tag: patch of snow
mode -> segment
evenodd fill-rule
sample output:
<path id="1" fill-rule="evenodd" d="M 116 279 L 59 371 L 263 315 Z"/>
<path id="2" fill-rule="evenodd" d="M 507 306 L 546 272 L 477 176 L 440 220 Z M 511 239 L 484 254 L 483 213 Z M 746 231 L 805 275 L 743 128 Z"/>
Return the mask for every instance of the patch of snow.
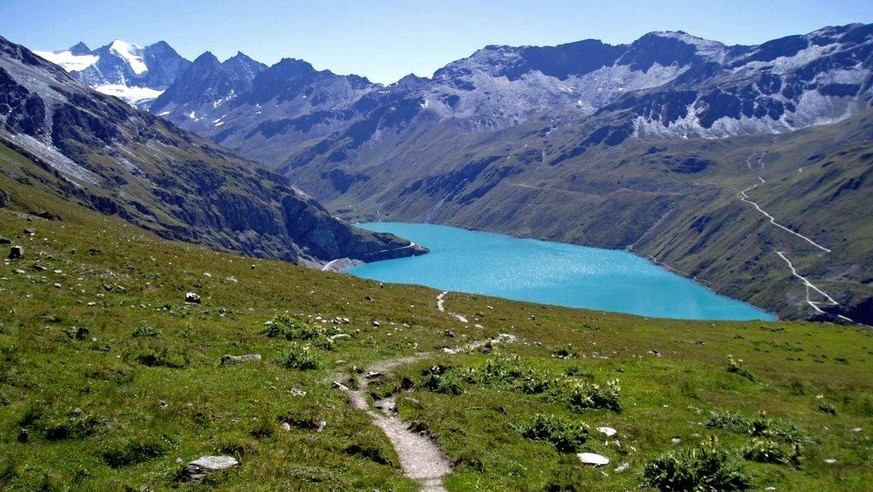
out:
<path id="1" fill-rule="evenodd" d="M 26 134 L 17 134 L 12 137 L 16 142 L 64 175 L 68 178 L 73 178 L 78 181 L 92 184 L 96 184 L 101 181 L 101 177 L 70 159 L 59 151 L 56 148 Z"/>
<path id="2" fill-rule="evenodd" d="M 169 115 L 172 112 L 168 111 L 165 111 L 158 114 L 156 115 L 160 117 L 161 117 Z"/>
<path id="3" fill-rule="evenodd" d="M 34 53 L 46 60 L 60 66 L 68 72 L 76 71 L 80 71 L 94 64 L 99 60 L 99 56 L 95 55 L 74 55 L 68 50 L 64 51 L 34 51 Z"/>
<path id="4" fill-rule="evenodd" d="M 145 87 L 131 87 L 121 84 L 109 84 L 94 87 L 95 90 L 104 94 L 116 97 L 123 100 L 129 104 L 135 106 L 153 100 L 162 94 L 163 90 L 157 90 Z"/>
<path id="5" fill-rule="evenodd" d="M 139 75 L 144 73 L 149 70 L 142 57 L 142 48 L 138 46 L 131 44 L 121 40 L 115 40 L 110 46 L 110 52 L 124 59 L 131 68 L 134 73 Z"/>

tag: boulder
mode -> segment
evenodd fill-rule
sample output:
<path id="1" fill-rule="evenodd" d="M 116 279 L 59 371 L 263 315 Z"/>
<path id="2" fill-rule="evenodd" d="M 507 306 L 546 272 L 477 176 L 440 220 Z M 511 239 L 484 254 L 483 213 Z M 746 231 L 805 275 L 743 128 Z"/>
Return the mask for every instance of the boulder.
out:
<path id="1" fill-rule="evenodd" d="M 185 301 L 189 303 L 200 304 L 201 302 L 201 297 L 197 294 L 192 292 L 188 292 L 185 297 Z"/>
<path id="2" fill-rule="evenodd" d="M 239 462 L 234 458 L 230 456 L 203 456 L 189 463 L 184 470 L 185 477 L 190 481 L 195 482 L 199 482 L 203 480 L 206 475 L 238 466 Z"/>
<path id="3" fill-rule="evenodd" d="M 580 460 L 583 464 L 589 464 L 595 466 L 602 466 L 607 464 L 611 461 L 604 456 L 594 453 L 587 453 L 578 453 L 577 455 Z"/>
<path id="4" fill-rule="evenodd" d="M 11 196 L 8 191 L 1 189 L 0 190 L 0 208 L 4 208 L 8 206 L 11 202 Z"/>
<path id="5" fill-rule="evenodd" d="M 260 361 L 263 357 L 259 354 L 247 354 L 236 356 L 227 354 L 221 357 L 221 365 L 225 365 L 233 363 L 238 363 L 250 361 Z"/>
<path id="6" fill-rule="evenodd" d="M 23 246 L 17 245 L 11 247 L 10 252 L 8 258 L 11 259 L 20 259 L 24 257 L 24 250 Z"/>

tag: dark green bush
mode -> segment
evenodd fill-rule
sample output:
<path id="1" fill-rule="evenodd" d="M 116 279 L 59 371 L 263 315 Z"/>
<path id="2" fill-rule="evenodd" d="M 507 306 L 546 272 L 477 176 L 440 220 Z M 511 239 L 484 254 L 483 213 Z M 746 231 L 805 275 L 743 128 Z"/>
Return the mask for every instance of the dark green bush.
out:
<path id="1" fill-rule="evenodd" d="M 812 443 L 817 440 L 792 423 L 786 420 L 769 418 L 762 414 L 755 418 L 749 418 L 727 412 L 721 413 L 712 411 L 710 418 L 705 424 L 707 428 L 716 428 L 728 430 L 732 432 L 748 435 L 752 437 L 760 437 L 778 440 L 789 443 Z"/>
<path id="2" fill-rule="evenodd" d="M 303 346 L 293 343 L 288 349 L 279 356 L 278 363 L 285 368 L 303 370 L 313 370 L 320 368 L 320 363 L 317 358 L 312 352 L 309 346 Z"/>
<path id="3" fill-rule="evenodd" d="M 642 480 L 643 485 L 665 491 L 713 492 L 747 490 L 753 486 L 752 480 L 745 472 L 739 463 L 732 458 L 727 450 L 709 445 L 700 445 L 691 449 L 668 452 L 647 463 L 644 469 Z"/>
<path id="4" fill-rule="evenodd" d="M 615 412 L 621 412 L 622 409 L 620 401 L 620 387 L 617 380 L 610 380 L 604 385 L 578 380 L 569 380 L 569 386 L 566 396 L 568 406 L 575 410 L 600 409 L 611 410 Z"/>
<path id="5" fill-rule="evenodd" d="M 786 451 L 780 444 L 771 440 L 759 439 L 753 439 L 751 444 L 743 449 L 743 457 L 748 460 L 763 463 L 768 463 L 784 465 L 800 466 L 800 460 L 802 455 L 802 451 L 800 445 L 795 443 L 790 451 Z"/>
<path id="6" fill-rule="evenodd" d="M 464 381 L 460 375 L 458 370 L 446 366 L 438 365 L 429 368 L 423 371 L 416 386 L 422 389 L 433 392 L 446 394 L 457 395 L 463 393 L 464 385 Z"/>
<path id="7" fill-rule="evenodd" d="M 551 442 L 558 451 L 567 453 L 578 451 L 586 442 L 588 435 L 588 428 L 583 424 L 575 424 L 554 415 L 548 416 L 537 414 L 533 420 L 513 426 L 517 432 L 527 439 Z"/>

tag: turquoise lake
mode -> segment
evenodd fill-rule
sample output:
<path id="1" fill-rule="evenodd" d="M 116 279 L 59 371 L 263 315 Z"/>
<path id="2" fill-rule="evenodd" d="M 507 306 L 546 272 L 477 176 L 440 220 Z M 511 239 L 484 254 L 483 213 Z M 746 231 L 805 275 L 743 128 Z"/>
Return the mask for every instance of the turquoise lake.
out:
<path id="1" fill-rule="evenodd" d="M 692 281 L 672 273 L 626 251 L 610 250 L 534 240 L 436 225 L 377 222 L 357 225 L 372 231 L 393 233 L 429 248 L 431 253 L 421 256 L 376 262 L 348 269 L 347 273 L 360 277 L 385 282 L 423 285 L 442 290 L 472 293 L 532 302 L 666 318 L 720 320 L 774 320 L 774 316 L 745 303 L 722 296 Z"/>

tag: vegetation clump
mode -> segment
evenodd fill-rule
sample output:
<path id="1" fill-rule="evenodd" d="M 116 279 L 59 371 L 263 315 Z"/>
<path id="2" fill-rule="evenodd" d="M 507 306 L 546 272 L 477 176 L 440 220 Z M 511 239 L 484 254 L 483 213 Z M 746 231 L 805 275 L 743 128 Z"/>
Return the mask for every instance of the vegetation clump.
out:
<path id="1" fill-rule="evenodd" d="M 755 438 L 743 451 L 743 457 L 747 460 L 762 463 L 767 463 L 799 467 L 802 454 L 802 450 L 799 443 L 793 443 L 790 451 L 786 451 L 780 444 L 772 440 Z"/>
<path id="2" fill-rule="evenodd" d="M 752 479 L 726 449 L 707 444 L 702 444 L 693 448 L 664 453 L 646 464 L 642 479 L 643 485 L 663 491 L 702 491 L 713 492 L 746 490 L 754 486 Z"/>
<path id="3" fill-rule="evenodd" d="M 132 336 L 136 338 L 143 337 L 160 337 L 162 333 L 161 330 L 151 325 L 146 324 L 142 324 L 132 332 Z"/>
<path id="4" fill-rule="evenodd" d="M 575 424 L 558 416 L 537 414 L 533 419 L 513 426 L 520 435 L 528 439 L 548 442 L 554 445 L 558 451 L 566 453 L 579 451 L 586 442 L 588 435 L 588 427 L 584 424 Z"/>
<path id="5" fill-rule="evenodd" d="M 310 346 L 306 345 L 300 345 L 296 343 L 292 343 L 292 345 L 279 356 L 278 363 L 282 366 L 289 369 L 306 370 L 313 370 L 318 369 L 321 365 L 317 357 L 312 351 Z"/>
<path id="6" fill-rule="evenodd" d="M 622 408 L 620 400 L 620 388 L 618 379 L 608 381 L 603 385 L 581 380 L 570 380 L 570 387 L 567 397 L 567 403 L 573 409 L 578 410 L 601 409 L 610 410 L 616 412 L 621 412 Z"/>
<path id="7" fill-rule="evenodd" d="M 750 381 L 755 381 L 754 375 L 746 368 L 742 365 L 743 359 L 735 359 L 732 355 L 728 355 L 728 364 L 727 371 L 738 375 Z"/>
<path id="8" fill-rule="evenodd" d="M 716 429 L 724 429 L 729 431 L 754 437 L 773 439 L 789 443 L 812 443 L 816 440 L 804 431 L 789 421 L 770 418 L 763 413 L 754 419 L 727 412 L 712 412 L 709 420 L 705 424 L 707 428 Z"/>
<path id="9" fill-rule="evenodd" d="M 322 326 L 297 319 L 283 314 L 279 314 L 265 324 L 264 334 L 269 338 L 283 338 L 290 341 L 306 341 L 316 348 L 329 350 L 333 348 L 334 340 L 330 337 L 340 332 L 333 327 Z"/>

